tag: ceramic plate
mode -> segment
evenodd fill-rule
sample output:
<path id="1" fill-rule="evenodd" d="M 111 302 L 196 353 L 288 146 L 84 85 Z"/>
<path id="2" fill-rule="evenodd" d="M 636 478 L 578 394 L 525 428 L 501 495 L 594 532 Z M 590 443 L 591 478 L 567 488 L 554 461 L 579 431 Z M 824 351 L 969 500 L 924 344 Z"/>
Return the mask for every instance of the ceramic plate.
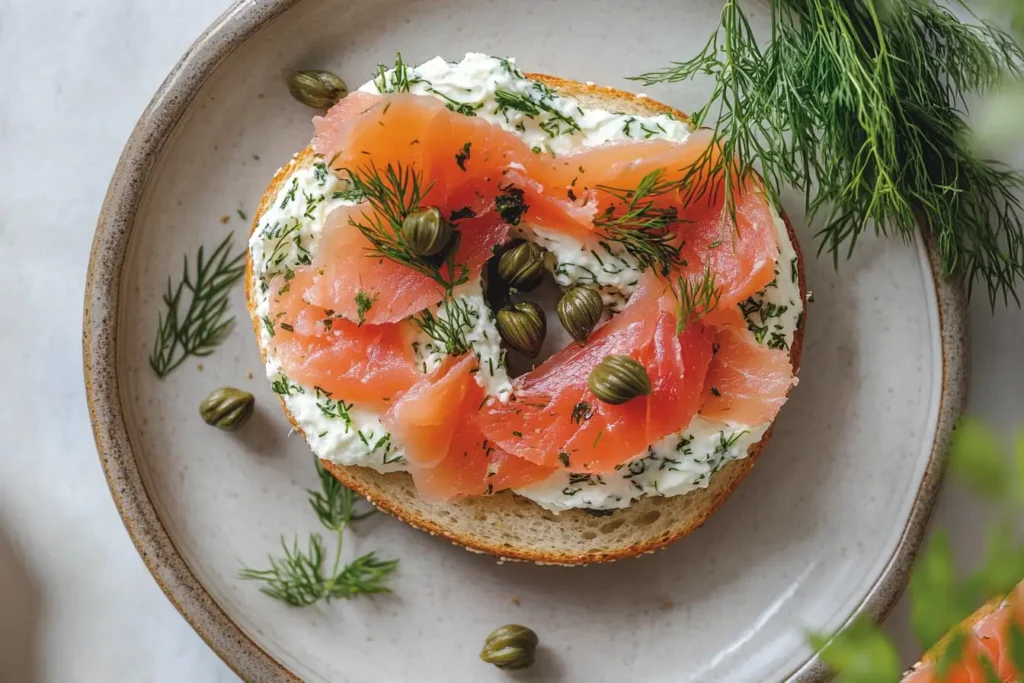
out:
<path id="1" fill-rule="evenodd" d="M 270 599 L 236 576 L 242 562 L 261 565 L 282 536 L 316 530 L 303 490 L 315 484 L 311 457 L 301 438 L 294 436 L 271 393 L 246 318 L 241 285 L 231 295 L 239 325 L 215 355 L 189 362 L 161 381 L 147 365 L 165 280 L 180 273 L 182 257 L 233 232 L 240 248 L 248 229 L 235 210 L 251 213 L 275 170 L 308 142 L 310 113 L 289 98 L 282 79 L 291 68 L 330 67 L 355 86 L 400 49 L 408 62 L 475 51 L 517 56 L 523 69 L 636 89 L 623 78 L 687 56 L 712 28 L 720 8 L 717 0 L 654 0 L 625 9 L 616 0 L 520 3 L 485 0 L 264 1 L 236 5 L 202 36 L 169 76 L 135 130 L 114 177 L 100 220 L 89 273 L 85 325 L 85 370 L 97 444 L 116 501 L 141 554 L 168 596 L 214 649 L 246 680 L 500 682 L 506 675 L 476 659 L 484 635 L 500 624 L 517 621 L 535 628 L 544 644 L 537 665 L 516 680 L 577 681 L 817 681 L 823 672 L 804 642 L 804 629 L 830 631 L 861 612 L 882 616 L 900 592 L 935 496 L 944 446 L 965 394 L 965 313 L 959 287 L 933 277 L 928 244 L 866 239 L 836 273 L 830 260 L 814 258 L 813 234 L 797 210 L 791 213 L 808 257 L 807 278 L 815 300 L 810 306 L 801 379 L 757 469 L 704 528 L 659 554 L 609 565 L 573 569 L 507 564 L 465 552 L 382 515 L 367 522 L 347 541 L 346 554 L 373 550 L 402 559 L 393 596 L 295 610 Z M 227 383 L 254 392 L 259 408 L 253 421 L 234 436 L 211 429 L 195 413 L 206 392 Z M 699 101 L 699 88 L 651 89 L 650 95 L 686 110 Z"/>

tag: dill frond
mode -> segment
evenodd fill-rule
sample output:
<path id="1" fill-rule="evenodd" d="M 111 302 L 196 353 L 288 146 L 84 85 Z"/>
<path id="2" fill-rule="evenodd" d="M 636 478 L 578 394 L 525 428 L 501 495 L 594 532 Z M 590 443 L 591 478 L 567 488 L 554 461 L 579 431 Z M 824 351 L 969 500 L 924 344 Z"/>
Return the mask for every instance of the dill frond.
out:
<path id="1" fill-rule="evenodd" d="M 432 188 L 433 183 L 424 187 L 422 173 L 400 163 L 390 164 L 382 170 L 372 163 L 368 166 L 355 170 L 347 170 L 351 189 L 365 199 L 373 209 L 359 220 L 350 217 L 350 224 L 359 230 L 373 245 L 367 256 L 386 258 L 406 266 L 431 278 L 449 292 L 455 287 L 468 281 L 469 271 L 465 264 L 456 264 L 454 259 L 458 246 L 458 234 L 457 230 L 444 252 L 436 257 L 421 257 L 415 254 L 407 244 L 402 232 L 403 221 L 411 213 L 419 209 L 424 198 Z"/>
<path id="2" fill-rule="evenodd" d="M 322 525 L 336 534 L 336 548 L 330 572 L 324 573 L 325 548 L 323 539 L 319 533 L 310 533 L 305 550 L 301 548 L 297 537 L 289 544 L 281 537 L 282 556 L 268 556 L 269 568 L 260 570 L 245 567 L 239 571 L 239 578 L 263 582 L 260 592 L 294 606 L 307 606 L 322 601 L 329 602 L 334 599 L 348 599 L 361 595 L 371 595 L 391 592 L 387 584 L 398 565 L 398 560 L 380 560 L 373 551 L 363 555 L 341 566 L 341 554 L 344 529 L 350 524 L 366 518 L 376 511 L 371 508 L 365 512 L 356 512 L 358 496 L 339 482 L 315 459 L 321 489 L 309 492 L 309 502 Z"/>
<path id="3" fill-rule="evenodd" d="M 677 334 L 681 333 L 684 327 L 695 313 L 705 315 L 717 307 L 721 294 L 721 288 L 715 286 L 715 274 L 711 272 L 709 264 L 705 264 L 704 269 L 699 279 L 692 282 L 686 278 L 681 276 L 677 277 L 677 283 L 673 290 L 677 303 L 676 315 L 677 325 Z"/>
<path id="4" fill-rule="evenodd" d="M 204 257 L 204 250 L 201 245 L 196 255 L 194 276 L 190 268 L 188 256 L 184 257 L 182 279 L 175 288 L 169 276 L 163 299 L 165 310 L 158 314 L 157 330 L 149 362 L 158 377 L 163 378 L 190 357 L 202 357 L 210 355 L 221 342 L 233 324 L 234 316 L 230 316 L 228 296 L 230 287 L 241 278 L 245 270 L 245 251 L 231 256 L 231 233 L 214 250 L 208 259 Z M 188 305 L 184 310 L 186 291 L 188 296 Z"/>
<path id="5" fill-rule="evenodd" d="M 636 188 L 617 188 L 601 185 L 596 188 L 617 200 L 618 205 L 612 204 L 599 216 L 595 219 L 594 224 L 607 240 L 619 243 L 632 256 L 636 259 L 642 270 L 653 269 L 662 276 L 666 276 L 676 267 L 681 266 L 680 253 L 677 237 L 670 227 L 679 221 L 675 206 L 658 206 L 654 199 L 662 195 L 675 190 L 677 185 L 674 181 L 662 180 L 664 169 L 657 169 L 645 175 Z"/>

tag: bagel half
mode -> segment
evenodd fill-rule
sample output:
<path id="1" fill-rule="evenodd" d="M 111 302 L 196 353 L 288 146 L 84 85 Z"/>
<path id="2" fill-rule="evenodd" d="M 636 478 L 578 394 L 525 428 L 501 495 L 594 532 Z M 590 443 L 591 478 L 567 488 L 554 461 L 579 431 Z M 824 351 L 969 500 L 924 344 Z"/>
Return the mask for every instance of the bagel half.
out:
<path id="1" fill-rule="evenodd" d="M 658 550 L 700 527 L 750 472 L 771 435 L 771 426 L 760 441 L 750 446 L 747 458 L 727 462 L 710 480 L 709 487 L 674 497 L 654 496 L 637 499 L 628 508 L 595 514 L 578 508 L 556 514 L 510 491 L 447 503 L 421 501 L 409 474 L 402 472 L 385 474 L 361 466 L 340 466 L 326 460 L 320 462 L 338 480 L 382 510 L 422 530 L 443 537 L 469 550 L 493 554 L 503 559 L 562 565 L 579 565 L 616 560 Z M 527 74 L 528 78 L 540 81 L 559 93 L 577 99 L 581 105 L 646 116 L 667 112 L 685 121 L 687 115 L 664 104 L 616 89 L 591 85 L 540 74 Z M 263 196 L 252 225 L 254 231 L 284 183 L 297 168 L 314 163 L 313 148 L 306 147 L 278 172 Z M 252 288 L 252 261 L 247 253 L 247 302 L 262 357 L 266 360 Z M 806 287 L 803 258 L 789 219 L 782 214 L 797 256 L 799 289 L 806 308 Z M 804 326 L 795 331 L 789 354 L 795 373 L 799 368 Z M 297 432 L 303 433 L 282 400 L 282 407 Z"/>

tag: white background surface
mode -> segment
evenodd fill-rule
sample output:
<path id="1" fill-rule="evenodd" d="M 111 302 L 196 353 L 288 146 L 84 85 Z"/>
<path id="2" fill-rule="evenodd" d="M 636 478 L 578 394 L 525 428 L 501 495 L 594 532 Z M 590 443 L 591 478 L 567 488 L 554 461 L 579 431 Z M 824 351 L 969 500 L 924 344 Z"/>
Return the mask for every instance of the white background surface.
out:
<path id="1" fill-rule="evenodd" d="M 187 47 L 227 4 L 225 0 L 94 0 L 86 4 L 51 0 L 0 0 L 0 255 L 0 485 L 0 682 L 145 681 L 237 681 L 173 608 L 144 567 L 119 520 L 95 453 L 82 384 L 80 338 L 83 284 L 95 222 L 109 178 L 130 131 L 157 86 Z M 1024 333 L 1024 313 L 1015 308 L 992 314 L 979 296 L 972 304 L 972 411 L 1006 429 L 1024 420 L 1024 364 L 1017 355 Z M 955 486 L 947 486 L 941 496 L 934 524 L 951 529 L 961 558 L 966 563 L 979 546 L 984 510 Z M 886 625 L 898 638 L 907 663 L 916 658 L 903 600 Z"/>

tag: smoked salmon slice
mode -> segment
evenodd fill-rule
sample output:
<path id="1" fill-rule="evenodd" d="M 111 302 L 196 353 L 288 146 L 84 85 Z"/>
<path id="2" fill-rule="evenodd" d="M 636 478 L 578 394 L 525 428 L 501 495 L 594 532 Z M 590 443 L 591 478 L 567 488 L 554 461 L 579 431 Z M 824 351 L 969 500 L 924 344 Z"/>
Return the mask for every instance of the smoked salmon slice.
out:
<path id="1" fill-rule="evenodd" d="M 697 321 L 677 335 L 674 315 L 660 309 L 665 289 L 650 275 L 641 284 L 625 310 L 601 328 L 584 348 L 568 347 L 514 382 L 514 399 L 505 405 L 492 401 L 485 406 L 478 421 L 483 432 L 495 445 L 511 454 L 546 467 L 558 467 L 576 472 L 603 473 L 642 453 L 650 443 L 687 425 L 700 407 L 700 392 L 711 357 L 711 334 Z M 611 354 L 631 355 L 645 366 L 652 382 L 652 394 L 616 406 L 600 402 L 587 387 L 588 374 L 602 359 Z"/>
<path id="2" fill-rule="evenodd" d="M 484 396 L 484 390 L 472 378 L 477 369 L 476 357 L 468 354 L 457 361 L 451 361 L 431 375 L 425 376 L 390 408 L 384 418 L 385 425 L 406 445 L 406 454 L 418 492 L 425 500 L 446 501 L 465 496 L 491 493 L 516 486 L 523 486 L 548 476 L 554 468 L 543 468 L 510 456 L 491 445 L 476 424 L 476 415 Z"/>
<path id="3" fill-rule="evenodd" d="M 346 401 L 374 408 L 384 407 L 393 398 L 412 387 L 420 375 L 410 348 L 417 330 L 409 323 L 361 326 L 343 319 L 333 319 L 321 309 L 319 321 L 330 320 L 331 328 L 322 334 L 308 335 L 299 334 L 298 329 L 283 320 L 279 321 L 270 345 L 289 378 L 305 385 L 317 387 Z M 310 314 L 304 329 L 315 323 L 308 322 Z"/>
<path id="4" fill-rule="evenodd" d="M 457 227 L 460 239 L 454 273 L 442 265 L 439 279 L 379 255 L 364 230 L 383 229 L 392 238 L 401 240 L 397 227 L 379 209 L 365 204 L 337 208 L 328 217 L 314 264 L 296 270 L 302 277 L 296 282 L 294 296 L 335 311 L 348 319 L 374 323 L 395 322 L 437 303 L 444 291 L 444 284 L 474 279 L 495 246 L 506 240 L 510 223 L 518 223 L 527 208 L 517 201 L 519 210 L 511 211 L 498 198 L 514 196 L 519 189 L 504 174 L 512 167 L 520 168 L 534 156 L 518 138 L 485 121 L 453 113 L 435 98 L 404 94 L 385 97 L 359 93 L 357 99 L 331 109 L 325 117 L 316 117 L 314 149 L 328 161 L 331 169 L 345 179 L 353 174 L 362 179 L 387 178 L 392 171 L 404 182 L 409 199 L 419 194 L 418 206 L 434 206 Z"/>
<path id="5" fill-rule="evenodd" d="M 387 258 L 372 255 L 374 246 L 351 222 L 367 222 L 367 215 L 373 211 L 364 205 L 339 207 L 329 214 L 315 259 L 311 266 L 296 269 L 289 296 L 296 300 L 328 309 L 347 319 L 369 323 L 396 322 L 438 303 L 444 294 L 444 287 L 431 276 Z M 469 218 L 459 222 L 460 242 L 455 261 L 468 269 L 467 278 L 478 275 L 483 264 L 493 253 L 492 248 L 507 238 L 509 226 L 505 223 L 485 216 L 481 218 Z M 447 281 L 452 281 L 453 274 L 443 265 L 440 274 Z"/>
<path id="6" fill-rule="evenodd" d="M 785 402 L 788 391 L 796 382 L 788 354 L 783 351 L 760 346 L 747 340 L 743 331 L 735 327 L 722 327 L 717 330 L 714 340 L 715 353 L 706 377 L 700 414 L 706 418 L 728 422 L 753 425 L 760 424 L 773 420 Z"/>
<path id="7" fill-rule="evenodd" d="M 524 186 L 532 206 L 531 220 L 546 227 L 582 235 L 588 232 L 606 233 L 617 218 L 620 229 L 634 227 L 625 217 L 646 205 L 672 213 L 666 229 L 676 234 L 682 265 L 679 273 L 692 281 L 702 279 L 706 270 L 714 274 L 716 287 L 720 289 L 719 307 L 730 308 L 761 290 L 773 280 L 778 253 L 772 211 L 759 183 L 752 178 L 733 190 L 733 212 L 728 211 L 723 179 L 707 180 L 705 190 L 691 197 L 688 188 L 706 183 L 700 171 L 711 143 L 711 131 L 701 130 L 681 142 L 658 139 L 607 144 L 563 157 L 529 169 L 537 180 Z M 654 187 L 643 199 L 635 193 L 647 179 Z"/>

